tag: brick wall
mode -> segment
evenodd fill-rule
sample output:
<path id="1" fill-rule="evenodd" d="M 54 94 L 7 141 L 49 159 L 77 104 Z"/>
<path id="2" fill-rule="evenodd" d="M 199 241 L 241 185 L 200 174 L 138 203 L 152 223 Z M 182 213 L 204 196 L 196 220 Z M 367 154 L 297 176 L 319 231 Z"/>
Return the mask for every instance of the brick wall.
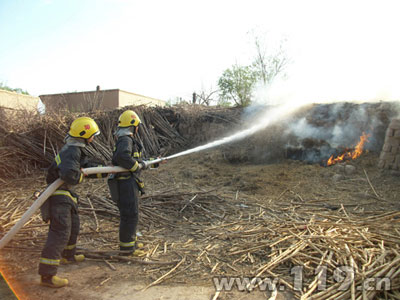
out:
<path id="1" fill-rule="evenodd" d="M 388 127 L 386 132 L 384 144 L 380 156 L 378 166 L 379 168 L 383 169 L 400 170 L 400 119 L 392 119 L 392 120 Z"/>

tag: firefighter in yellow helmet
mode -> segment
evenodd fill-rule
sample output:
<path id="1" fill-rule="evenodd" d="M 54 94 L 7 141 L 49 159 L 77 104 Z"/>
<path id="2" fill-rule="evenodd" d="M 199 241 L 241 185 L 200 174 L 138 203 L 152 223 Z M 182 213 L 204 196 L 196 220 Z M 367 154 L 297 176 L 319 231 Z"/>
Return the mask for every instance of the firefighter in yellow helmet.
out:
<path id="1" fill-rule="evenodd" d="M 74 193 L 73 186 L 82 182 L 84 175 L 80 168 L 98 166 L 100 165 L 96 163 L 90 162 L 83 151 L 86 145 L 92 142 L 95 136 L 100 134 L 98 126 L 94 120 L 88 117 L 80 117 L 73 121 L 70 127 L 68 134 L 65 139 L 65 144 L 55 158 L 55 159 L 48 169 L 46 180 L 49 185 L 60 177 L 64 181 L 63 185 L 58 188 L 41 207 L 42 218 L 46 222 L 50 221 L 49 231 L 46 243 L 42 251 L 39 266 L 39 275 L 41 275 L 41 285 L 52 287 L 62 287 L 68 285 L 68 280 L 60 277 L 56 276 L 57 270 L 60 263 L 65 263 L 80 262 L 85 259 L 84 255 L 76 255 L 76 245 L 80 224 L 78 213 L 78 196 Z M 108 174 L 95 174 L 88 177 L 104 177 Z"/>
<path id="2" fill-rule="evenodd" d="M 125 254 L 139 256 L 145 253 L 139 249 L 144 245 L 136 242 L 136 235 L 139 213 L 138 209 L 139 193 L 144 194 L 144 183 L 139 179 L 140 171 L 146 167 L 142 160 L 142 155 L 143 147 L 137 138 L 138 131 L 141 121 L 138 115 L 133 110 L 126 110 L 120 116 L 118 120 L 118 126 L 115 134 L 117 139 L 112 158 L 112 165 L 119 166 L 129 170 L 129 172 L 114 174 L 110 175 L 108 182 L 112 199 L 116 202 L 120 212 L 120 228 L 119 232 L 120 250 L 126 251 Z"/>

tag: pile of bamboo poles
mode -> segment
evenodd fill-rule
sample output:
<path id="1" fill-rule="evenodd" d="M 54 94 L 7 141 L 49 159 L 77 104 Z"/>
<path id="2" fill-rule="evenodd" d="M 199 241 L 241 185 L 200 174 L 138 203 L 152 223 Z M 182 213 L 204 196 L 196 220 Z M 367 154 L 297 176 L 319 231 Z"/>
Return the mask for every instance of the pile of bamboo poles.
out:
<path id="1" fill-rule="evenodd" d="M 48 167 L 64 143 L 64 139 L 71 123 L 77 117 L 83 114 L 54 114 L 42 116 L 36 115 L 25 116 L 21 112 L 20 115 L 0 120 L 0 163 L 1 169 L 0 178 L 28 175 L 34 169 Z M 141 107 L 132 107 L 139 115 L 143 124 L 139 130 L 139 139 L 144 147 L 144 155 L 148 157 L 162 155 L 177 149 L 183 148 L 187 140 L 181 136 L 162 114 L 162 108 Z M 107 112 L 96 112 L 87 114 L 98 123 L 101 133 L 95 140 L 93 144 L 84 149 L 90 157 L 104 163 L 110 163 L 113 148 L 115 143 L 113 134 L 116 128 L 118 118 L 123 110 L 116 110 Z"/>
<path id="2" fill-rule="evenodd" d="M 147 238 L 149 246 L 147 259 L 153 262 L 158 261 L 160 257 L 168 257 L 170 263 L 176 266 L 185 258 L 185 262 L 179 267 L 191 271 L 184 273 L 186 280 L 202 278 L 205 280 L 211 276 L 249 276 L 249 278 L 278 278 L 278 285 L 282 285 L 299 299 L 378 299 L 380 297 L 395 297 L 399 295 L 400 283 L 400 212 L 393 212 L 352 215 L 342 206 L 333 214 L 320 213 L 305 207 L 299 208 L 296 204 L 263 206 L 255 205 L 244 206 L 213 191 L 205 193 L 165 193 L 144 197 L 141 206 L 144 224 L 152 223 L 157 228 L 168 227 L 187 236 L 189 231 L 192 238 L 166 246 L 166 241 L 150 234 Z M 98 258 L 119 260 L 116 255 L 105 251 L 96 254 Z M 246 289 L 250 291 L 257 288 L 260 282 L 256 280 L 248 283 Z M 181 214 L 187 210 L 193 210 L 192 220 L 188 222 L 183 221 L 192 216 Z M 170 256 L 166 255 L 168 249 L 180 255 Z M 93 206 L 97 207 L 98 201 L 92 199 Z M 243 213 L 243 208 L 248 209 L 248 214 Z M 201 217 L 204 213 L 208 214 L 206 218 Z M 86 254 L 94 253 L 86 249 Z M 295 271 L 301 269 L 301 275 Z"/>
<path id="3" fill-rule="evenodd" d="M 255 226 L 250 226 L 243 224 L 237 224 L 225 234 L 232 240 L 240 237 L 241 241 L 234 244 L 228 253 L 233 256 L 239 256 L 234 260 L 238 263 L 248 261 L 258 262 L 256 268 L 251 271 L 254 277 L 270 276 L 279 279 L 280 283 L 291 289 L 298 298 L 305 299 L 339 299 L 374 299 L 378 293 L 389 295 L 400 288 L 399 276 L 400 272 L 400 251 L 399 247 L 400 239 L 400 213 L 396 212 L 376 216 L 364 217 L 350 217 L 343 208 L 344 216 L 340 217 L 331 215 L 301 215 L 308 220 L 280 220 L 277 215 Z M 293 267 L 301 267 L 303 281 L 300 287 L 293 282 L 295 274 Z M 251 282 L 249 288 L 254 288 L 257 284 Z"/>
<path id="4" fill-rule="evenodd" d="M 149 195 L 146 194 L 141 196 L 140 211 L 142 224 L 151 224 L 159 226 L 166 225 L 173 227 L 178 227 L 176 220 L 183 216 L 187 217 L 195 215 L 206 221 L 216 217 L 223 218 L 223 216 L 217 215 L 212 211 L 217 207 L 221 212 L 225 203 L 223 199 L 219 197 L 211 191 L 172 192 L 171 192 L 167 191 L 162 193 Z M 97 220 L 97 214 L 110 217 L 119 218 L 119 212 L 117 207 L 109 195 L 105 196 L 96 195 L 91 193 L 81 199 L 80 204 L 82 212 L 94 215 Z"/>
<path id="5" fill-rule="evenodd" d="M 223 183 L 216 189 L 206 191 L 199 189 L 186 190 L 175 185 L 163 190 L 142 195 L 140 206 L 140 229 L 145 234 L 141 239 L 145 244 L 146 255 L 141 258 L 129 258 L 121 256 L 118 250 L 118 233 L 119 211 L 110 198 L 107 186 L 103 181 L 102 186 L 80 187 L 80 209 L 83 220 L 80 251 L 88 257 L 105 262 L 111 269 L 117 266 L 114 262 L 131 262 L 147 266 L 142 275 L 151 280 L 149 286 L 169 280 L 191 283 L 203 280 L 209 284 L 211 277 L 278 278 L 277 285 L 283 286 L 299 299 L 400 299 L 400 213 L 395 211 L 381 212 L 349 211 L 345 208 L 360 204 L 320 203 L 305 201 L 296 193 L 295 201 L 284 192 L 272 203 L 250 200 L 243 203 L 244 196 L 225 194 Z M 5 175 L 27 174 L 35 164 L 39 167 L 50 162 L 61 145 L 73 115 L 41 116 L 18 123 L 12 129 L 0 119 L 0 135 L 3 139 L 0 146 L 1 170 Z M 140 132 L 142 141 L 150 153 L 157 150 L 162 152 L 185 143 L 186 139 L 180 136 L 177 127 L 185 121 L 184 107 L 179 109 L 135 108 L 146 125 L 145 130 Z M 0 230 L 2 235 L 16 223 L 33 201 L 33 192 L 25 187 L 36 185 L 23 181 L 10 183 L 0 179 L 4 183 L 0 205 Z M 42 223 L 37 213 L 3 251 L 40 252 L 44 244 L 47 225 Z M 114 125 L 121 111 L 95 113 L 91 115 L 99 124 L 102 134 L 92 148 L 88 148 L 90 156 L 109 161 L 112 147 Z M 262 283 L 257 280 L 250 280 L 244 287 L 250 291 L 261 287 Z M 338 198 L 351 198 L 347 189 Z M 367 176 L 367 180 L 379 201 L 383 201 L 375 191 Z M 41 185 L 39 190 L 43 190 L 44 178 L 39 178 Z M 333 189 L 334 194 L 339 196 L 339 189 Z M 160 185 L 166 188 L 170 183 Z"/>
<path id="6" fill-rule="evenodd" d="M 127 258 L 120 255 L 117 244 L 119 211 L 110 198 L 104 182 L 100 187 L 80 190 L 80 212 L 84 221 L 81 243 L 91 246 L 80 247 L 80 251 L 90 258 L 106 262 L 110 268 L 116 268 L 115 262 L 128 262 L 147 266 L 142 274 L 151 280 L 149 286 L 173 279 L 189 283 L 202 281 L 210 283 L 211 277 L 277 278 L 276 289 L 283 286 L 299 299 L 398 299 L 400 292 L 400 212 L 395 212 L 348 212 L 342 204 L 329 213 L 285 200 L 283 195 L 279 204 L 270 203 L 266 206 L 257 202 L 247 202 L 245 206 L 240 199 L 216 190 L 165 190 L 143 195 L 140 204 L 141 226 L 144 236 L 139 239 L 145 243 L 146 256 L 139 258 Z M 41 223 L 40 216 L 36 214 L 4 251 L 40 252 L 45 240 L 45 229 Z M 5 194 L 7 205 L 1 210 L 0 219 L 2 230 L 7 231 L 19 218 L 29 205 L 30 201 L 20 201 L 29 197 L 28 190 L 15 191 L 10 188 L 10 192 Z M 245 287 L 249 291 L 259 288 L 262 284 L 257 280 L 250 280 Z M 84 225 L 89 221 L 91 226 Z"/>
<path id="7" fill-rule="evenodd" d="M 101 133 L 90 146 L 86 147 L 84 151 L 92 158 L 104 163 L 110 163 L 115 140 L 114 135 L 119 115 L 126 109 L 131 109 L 137 112 L 143 124 L 139 129 L 139 139 L 144 147 L 143 154 L 147 157 L 164 156 L 188 148 L 192 136 L 183 136 L 179 128 L 195 127 L 201 122 L 223 122 L 228 125 L 237 123 L 241 110 L 234 108 L 222 108 L 182 105 L 173 107 L 147 107 L 143 106 L 131 107 L 109 111 L 98 111 L 85 114 L 67 112 L 52 114 L 41 115 L 18 111 L 11 115 L 5 115 L 0 120 L 0 178 L 25 176 L 31 174 L 33 170 L 40 168 L 47 168 L 63 145 L 69 126 L 75 118 L 82 116 L 90 116 L 98 123 Z"/>

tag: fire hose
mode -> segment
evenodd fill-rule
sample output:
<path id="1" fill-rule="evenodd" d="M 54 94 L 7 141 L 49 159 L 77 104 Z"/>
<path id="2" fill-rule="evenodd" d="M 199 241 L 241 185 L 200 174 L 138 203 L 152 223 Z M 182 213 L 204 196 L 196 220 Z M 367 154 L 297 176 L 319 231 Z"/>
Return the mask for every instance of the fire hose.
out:
<path id="1" fill-rule="evenodd" d="M 11 229 L 0 241 L 0 249 L 2 249 L 19 231 L 25 224 L 42 205 L 65 181 L 58 179 L 50 185 L 47 188 L 35 201 L 29 209 L 25 212 L 21 218 Z M 128 170 L 124 168 L 116 166 L 108 166 L 106 167 L 100 167 L 86 168 L 82 170 L 84 174 L 89 175 L 93 174 L 106 173 L 113 173 L 128 172 Z M 158 159 L 146 161 L 142 161 L 143 165 L 139 166 L 142 168 L 146 168 L 151 165 L 159 163 L 163 161 L 167 160 L 167 158 L 158 158 Z"/>

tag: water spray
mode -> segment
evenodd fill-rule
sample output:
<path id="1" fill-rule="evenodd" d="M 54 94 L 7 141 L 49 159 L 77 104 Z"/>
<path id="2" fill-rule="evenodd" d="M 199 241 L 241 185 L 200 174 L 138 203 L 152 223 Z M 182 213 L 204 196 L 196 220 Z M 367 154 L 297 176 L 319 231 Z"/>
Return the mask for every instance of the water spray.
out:
<path id="1" fill-rule="evenodd" d="M 240 131 L 231 135 L 215 141 L 187 150 L 165 157 L 150 161 L 146 161 L 145 164 L 146 167 L 164 161 L 194 153 L 209 149 L 214 148 L 221 145 L 240 140 L 246 137 L 250 136 L 259 131 L 281 120 L 302 106 L 303 105 L 294 105 L 291 103 L 287 104 L 273 108 L 254 121 L 256 124 L 246 129 Z"/>

